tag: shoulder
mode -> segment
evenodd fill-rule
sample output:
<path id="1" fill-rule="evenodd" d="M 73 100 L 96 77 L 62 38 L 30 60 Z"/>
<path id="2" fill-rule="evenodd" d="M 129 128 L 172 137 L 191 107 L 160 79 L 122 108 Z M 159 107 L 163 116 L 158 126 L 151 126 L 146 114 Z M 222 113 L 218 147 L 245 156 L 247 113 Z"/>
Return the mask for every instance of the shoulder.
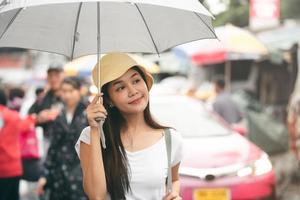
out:
<path id="1" fill-rule="evenodd" d="M 172 129 L 172 128 L 168 130 L 170 130 L 171 140 L 171 148 L 172 146 L 171 153 L 171 165 L 174 166 L 178 164 L 182 159 L 183 155 L 183 139 L 181 133 L 175 129 Z"/>
<path id="2" fill-rule="evenodd" d="M 172 140 L 172 144 L 181 144 L 182 142 L 182 138 L 183 140 L 181 133 L 175 129 L 171 128 L 170 129 L 169 128 Z"/>
<path id="3" fill-rule="evenodd" d="M 2 116 L 4 120 L 4 121 L 8 121 L 13 122 L 20 121 L 20 118 L 18 112 L 10 109 L 6 107 L 3 107 L 2 110 Z"/>
<path id="4" fill-rule="evenodd" d="M 85 127 L 82 131 L 80 135 L 79 140 L 83 141 L 85 143 L 90 144 L 90 126 L 86 126 L 88 127 Z"/>
<path id="5" fill-rule="evenodd" d="M 75 145 L 75 149 L 78 156 L 79 158 L 80 147 L 80 143 L 82 142 L 88 144 L 90 144 L 90 127 L 88 126 L 84 128 L 81 133 Z"/>
<path id="6" fill-rule="evenodd" d="M 41 102 L 41 105 L 45 104 L 46 102 L 50 100 L 53 96 L 53 92 L 52 91 L 48 91 L 43 98 Z"/>

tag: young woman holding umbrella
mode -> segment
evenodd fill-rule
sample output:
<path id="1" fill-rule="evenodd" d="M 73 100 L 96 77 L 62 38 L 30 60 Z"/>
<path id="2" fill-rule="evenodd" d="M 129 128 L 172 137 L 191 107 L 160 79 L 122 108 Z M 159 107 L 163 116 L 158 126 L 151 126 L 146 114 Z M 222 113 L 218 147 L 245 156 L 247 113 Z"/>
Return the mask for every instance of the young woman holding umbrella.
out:
<path id="1" fill-rule="evenodd" d="M 114 200 L 126 199 L 129 200 L 134 200 L 138 199 L 143 200 L 178 200 L 182 199 L 179 195 L 179 178 L 178 171 L 182 154 L 182 140 L 180 134 L 174 130 L 160 125 L 152 118 L 149 109 L 149 91 L 153 83 L 153 77 L 131 57 L 127 54 L 121 53 L 112 53 L 105 56 L 101 59 L 101 83 L 99 86 L 104 93 L 96 96 L 87 109 L 87 115 L 89 126 L 83 130 L 79 139 L 76 145 L 76 149 L 80 157 L 83 174 L 83 183 L 86 194 L 92 199 L 105 199 L 110 198 Z M 165 141 L 165 134 L 169 129 L 172 142 L 171 160 L 172 180 L 172 191 L 166 191 L 166 182 L 168 166 L 168 159 Z M 101 147 L 98 118 L 105 119 L 103 129 L 106 140 L 106 148 Z M 94 83 L 98 75 L 97 64 L 93 72 Z"/>

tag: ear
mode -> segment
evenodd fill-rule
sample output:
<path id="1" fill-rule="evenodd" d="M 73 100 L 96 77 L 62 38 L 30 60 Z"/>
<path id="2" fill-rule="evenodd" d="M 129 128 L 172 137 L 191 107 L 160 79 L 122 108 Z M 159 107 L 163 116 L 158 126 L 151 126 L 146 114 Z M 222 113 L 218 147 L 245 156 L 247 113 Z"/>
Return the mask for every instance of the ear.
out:
<path id="1" fill-rule="evenodd" d="M 112 107 L 110 108 L 114 107 L 114 105 L 110 99 L 109 97 L 104 97 L 105 102 L 110 106 L 108 107 Z"/>
<path id="2" fill-rule="evenodd" d="M 115 106 L 113 104 L 109 104 L 109 107 L 112 108 Z"/>

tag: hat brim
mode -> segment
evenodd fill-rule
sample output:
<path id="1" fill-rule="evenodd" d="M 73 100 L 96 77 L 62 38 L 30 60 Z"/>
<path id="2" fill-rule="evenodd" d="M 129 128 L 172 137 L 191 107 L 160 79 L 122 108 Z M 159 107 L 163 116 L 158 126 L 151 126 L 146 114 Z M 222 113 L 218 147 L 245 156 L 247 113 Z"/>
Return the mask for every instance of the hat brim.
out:
<path id="1" fill-rule="evenodd" d="M 120 68 L 117 73 L 107 75 L 106 77 L 102 77 L 106 75 L 100 72 L 100 77 L 101 75 L 100 82 L 100 86 L 97 84 L 99 76 L 98 75 L 98 66 L 96 65 L 93 70 L 92 73 L 92 78 L 94 85 L 95 85 L 102 90 L 103 86 L 119 78 L 123 75 L 129 70 L 135 67 L 138 67 L 142 72 L 145 78 L 145 81 L 147 85 L 149 92 L 152 87 L 154 81 L 152 75 L 143 67 L 139 65 L 135 65 L 130 67 L 131 68 Z M 107 77 L 108 76 L 110 77 Z M 101 79 L 102 78 L 102 81 Z"/>

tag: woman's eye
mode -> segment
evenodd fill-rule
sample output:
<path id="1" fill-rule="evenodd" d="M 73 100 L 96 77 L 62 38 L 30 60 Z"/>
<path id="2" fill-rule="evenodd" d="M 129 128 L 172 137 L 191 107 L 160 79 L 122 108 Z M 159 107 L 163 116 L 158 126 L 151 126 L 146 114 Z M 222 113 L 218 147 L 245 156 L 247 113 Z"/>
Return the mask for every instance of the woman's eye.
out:
<path id="1" fill-rule="evenodd" d="M 135 84 L 137 83 L 140 82 L 140 79 L 137 79 L 132 82 Z"/>
<path id="2" fill-rule="evenodd" d="M 118 92 L 124 89 L 126 87 L 123 86 L 121 86 L 117 88 L 116 91 Z"/>

